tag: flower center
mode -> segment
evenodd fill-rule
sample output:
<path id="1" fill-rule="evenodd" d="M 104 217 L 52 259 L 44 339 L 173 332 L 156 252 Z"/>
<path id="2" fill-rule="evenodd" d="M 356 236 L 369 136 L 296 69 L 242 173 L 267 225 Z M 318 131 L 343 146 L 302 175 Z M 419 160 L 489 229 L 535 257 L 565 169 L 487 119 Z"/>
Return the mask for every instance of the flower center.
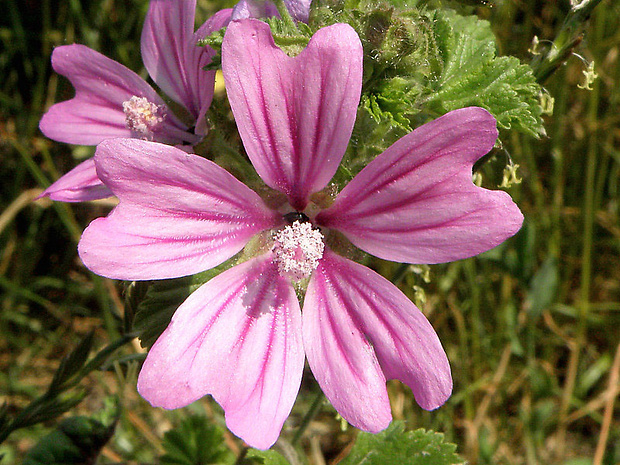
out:
<path id="1" fill-rule="evenodd" d="M 134 132 L 139 137 L 146 140 L 152 140 L 154 132 L 163 121 L 165 117 L 165 110 L 163 106 L 159 106 L 149 101 L 144 97 L 133 96 L 128 100 L 122 103 L 125 116 L 125 121 L 127 128 Z"/>
<path id="2" fill-rule="evenodd" d="M 273 251 L 280 275 L 296 282 L 298 282 L 309 277 L 314 270 L 318 267 L 319 261 L 323 257 L 324 248 L 323 235 L 318 229 L 314 229 L 309 221 L 300 221 L 296 219 L 291 224 L 273 233 L 274 246 Z"/>

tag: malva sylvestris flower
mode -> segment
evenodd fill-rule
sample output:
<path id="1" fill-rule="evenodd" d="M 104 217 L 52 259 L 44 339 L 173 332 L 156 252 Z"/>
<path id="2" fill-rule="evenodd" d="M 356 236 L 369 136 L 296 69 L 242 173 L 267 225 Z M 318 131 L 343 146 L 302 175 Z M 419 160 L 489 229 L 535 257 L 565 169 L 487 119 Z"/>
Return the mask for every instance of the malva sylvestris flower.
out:
<path id="1" fill-rule="evenodd" d="M 72 144 L 95 145 L 108 138 L 132 137 L 175 145 L 192 145 L 199 142 L 206 132 L 205 114 L 213 98 L 215 71 L 203 71 L 215 53 L 211 48 L 197 46 L 198 41 L 227 24 L 232 10 L 222 10 L 209 19 L 194 33 L 196 0 L 151 0 L 141 36 L 141 51 L 145 67 L 159 88 L 184 108 L 193 124 L 193 131 L 176 116 L 152 87 L 137 74 L 119 63 L 83 45 L 76 44 L 56 47 L 52 54 L 52 66 L 56 72 L 68 78 L 76 90 L 75 98 L 53 105 L 40 121 L 40 129 L 48 138 Z M 52 184 L 42 195 L 54 200 L 76 202 L 108 197 L 112 194 L 97 177 L 93 159 L 88 159 Z"/>
<path id="2" fill-rule="evenodd" d="M 121 201 L 108 217 L 95 220 L 85 231 L 78 247 L 84 264 L 99 275 L 126 280 L 164 279 L 192 274 L 214 267 L 240 252 L 253 237 L 263 243 L 262 253 L 219 274 L 196 290 L 176 311 L 170 324 L 150 350 L 138 378 L 138 390 L 152 405 L 174 410 L 209 394 L 224 408 L 228 428 L 254 448 L 269 448 L 275 441 L 299 391 L 305 356 L 321 389 L 342 417 L 361 430 L 379 432 L 392 421 L 385 380 L 398 379 L 410 387 L 420 407 L 431 410 L 441 406 L 451 393 L 452 382 L 448 360 L 435 331 L 421 312 L 396 286 L 372 270 L 341 255 L 331 246 L 341 234 L 357 247 L 382 259 L 410 263 L 441 263 L 469 257 L 495 247 L 520 229 L 523 217 L 507 193 L 479 188 L 472 183 L 472 164 L 492 148 L 497 136 L 496 121 L 485 109 L 469 108 L 453 111 L 411 132 L 374 159 L 327 206 L 315 202 L 316 193 L 325 188 L 337 169 L 352 133 L 362 82 L 362 45 L 352 27 L 341 23 L 319 30 L 299 55 L 291 59 L 274 44 L 268 25 L 255 19 L 230 23 L 222 47 L 223 71 L 231 106 L 248 156 L 265 184 L 281 193 L 281 200 L 267 205 L 260 196 L 213 162 L 162 144 L 134 139 L 108 140 L 99 145 L 95 157 L 98 175 Z M 307 280 L 302 312 L 292 282 Z"/>

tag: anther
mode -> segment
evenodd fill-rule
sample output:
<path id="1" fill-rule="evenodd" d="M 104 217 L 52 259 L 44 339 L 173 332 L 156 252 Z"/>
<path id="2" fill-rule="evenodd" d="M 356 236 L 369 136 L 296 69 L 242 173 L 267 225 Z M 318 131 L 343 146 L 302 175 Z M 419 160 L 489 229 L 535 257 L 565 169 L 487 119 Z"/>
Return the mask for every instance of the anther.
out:
<path id="1" fill-rule="evenodd" d="M 296 220 L 291 224 L 273 233 L 274 246 L 273 250 L 274 254 L 274 259 L 277 264 L 280 275 L 297 282 L 309 277 L 313 271 L 317 268 L 324 251 L 323 234 L 317 229 L 313 228 L 312 222 L 306 221 L 302 222 Z"/>
<path id="2" fill-rule="evenodd" d="M 154 132 L 163 121 L 165 117 L 165 108 L 149 101 L 146 97 L 133 96 L 128 100 L 122 103 L 125 116 L 125 122 L 127 127 L 139 137 L 146 140 L 152 140 Z"/>

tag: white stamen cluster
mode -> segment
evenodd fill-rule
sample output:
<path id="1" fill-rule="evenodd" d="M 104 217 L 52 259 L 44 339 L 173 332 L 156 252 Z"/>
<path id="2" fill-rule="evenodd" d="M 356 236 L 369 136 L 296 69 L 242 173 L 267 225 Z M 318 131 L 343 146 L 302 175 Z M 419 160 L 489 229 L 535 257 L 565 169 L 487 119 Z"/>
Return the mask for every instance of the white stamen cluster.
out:
<path id="1" fill-rule="evenodd" d="M 159 106 L 151 102 L 145 97 L 132 96 L 129 100 L 123 102 L 123 110 L 125 114 L 125 121 L 127 128 L 134 132 L 143 139 L 148 140 L 152 140 L 154 130 L 163 122 L 165 115 L 165 110 L 163 106 Z"/>
<path id="2" fill-rule="evenodd" d="M 282 229 L 273 233 L 275 262 L 276 261 L 280 275 L 297 282 L 309 277 L 314 270 L 318 267 L 319 261 L 323 255 L 324 249 L 323 234 L 318 230 L 312 228 L 311 222 L 303 222 L 295 221 L 292 225 L 288 225 Z"/>

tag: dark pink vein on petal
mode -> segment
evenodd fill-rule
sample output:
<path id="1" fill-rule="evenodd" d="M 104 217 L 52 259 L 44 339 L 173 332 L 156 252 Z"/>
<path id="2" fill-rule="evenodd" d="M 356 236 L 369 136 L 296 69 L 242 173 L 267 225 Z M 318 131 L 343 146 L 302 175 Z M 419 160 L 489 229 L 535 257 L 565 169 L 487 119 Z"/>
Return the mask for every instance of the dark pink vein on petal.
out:
<path id="1" fill-rule="evenodd" d="M 325 316 L 325 318 L 318 317 L 320 323 L 326 323 L 329 325 L 331 333 L 334 337 L 342 358 L 345 360 L 350 372 L 355 376 L 358 381 L 363 381 L 363 378 L 358 374 L 357 369 L 349 357 L 345 342 L 343 341 L 338 328 L 339 325 L 335 322 L 331 312 L 326 308 L 327 304 L 324 302 L 328 299 L 322 299 L 321 306 L 322 312 Z M 343 299 L 340 293 L 336 292 L 328 293 L 325 286 L 329 285 L 332 289 L 336 287 L 333 281 L 322 271 L 323 278 L 320 282 L 321 290 L 321 295 L 326 296 L 331 295 L 340 302 L 339 308 L 345 308 L 347 317 L 352 317 L 346 306 L 347 304 Z M 336 306 L 332 305 L 332 310 L 336 310 Z M 324 330 L 321 333 L 326 334 Z M 334 359 L 334 357 L 330 357 L 330 359 Z"/>

